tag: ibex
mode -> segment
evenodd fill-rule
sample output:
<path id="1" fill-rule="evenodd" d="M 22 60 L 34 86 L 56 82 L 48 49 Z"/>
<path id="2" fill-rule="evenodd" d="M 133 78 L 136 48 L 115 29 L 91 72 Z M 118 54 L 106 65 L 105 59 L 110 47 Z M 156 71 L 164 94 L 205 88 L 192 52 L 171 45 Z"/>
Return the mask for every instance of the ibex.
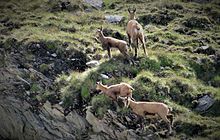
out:
<path id="1" fill-rule="evenodd" d="M 125 106 L 126 107 L 128 108 L 130 105 L 130 107 L 134 113 L 142 117 L 149 117 L 153 118 L 156 116 L 154 115 L 159 115 L 167 124 L 169 128 L 169 132 L 171 133 L 172 129 L 171 127 L 173 122 L 173 115 L 169 113 L 171 109 L 165 104 L 160 102 L 147 102 L 143 101 L 143 102 L 138 101 L 140 102 L 133 101 L 129 98 L 118 97 L 122 99 Z M 170 118 L 171 120 L 171 121 L 167 119 Z"/>
<path id="2" fill-rule="evenodd" d="M 109 58 L 113 57 L 111 55 L 111 50 L 109 50 L 113 47 L 117 48 L 128 60 L 129 62 L 131 61 L 133 65 L 134 63 L 134 62 L 130 57 L 128 53 L 128 46 L 126 41 L 117 39 L 112 37 L 108 37 L 104 36 L 103 32 L 102 27 L 101 28 L 97 30 L 97 33 L 99 37 L 99 39 L 102 45 L 102 47 L 107 49 Z"/>
<path id="3" fill-rule="evenodd" d="M 129 84 L 125 83 L 122 83 L 109 86 L 103 85 L 102 83 L 98 82 L 96 84 L 96 90 L 100 90 L 105 94 L 114 100 L 118 100 L 116 99 L 120 96 L 125 97 L 129 97 L 134 100 L 134 98 L 132 98 L 132 90 L 134 90 L 133 87 L 132 88 Z"/>
<path id="4" fill-rule="evenodd" d="M 142 45 L 145 55 L 149 55 L 148 54 L 145 48 L 146 48 L 145 42 L 144 33 L 142 26 L 138 23 L 135 17 L 136 13 L 136 8 L 131 11 L 129 7 L 128 11 L 130 16 L 130 19 L 128 23 L 126 28 L 126 32 L 128 37 L 129 42 L 129 46 L 130 48 L 131 44 L 133 44 L 135 49 L 135 57 L 136 59 L 138 55 L 137 52 L 138 47 L 139 49 L 138 45 L 138 41 L 139 39 L 142 44 Z"/>

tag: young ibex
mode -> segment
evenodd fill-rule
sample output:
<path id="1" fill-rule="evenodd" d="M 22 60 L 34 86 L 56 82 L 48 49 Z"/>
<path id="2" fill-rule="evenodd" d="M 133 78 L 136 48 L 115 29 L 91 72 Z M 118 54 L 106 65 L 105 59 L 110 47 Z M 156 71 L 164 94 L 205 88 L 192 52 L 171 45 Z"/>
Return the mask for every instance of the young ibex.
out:
<path id="1" fill-rule="evenodd" d="M 132 97 L 132 90 L 134 90 L 133 87 L 132 88 L 129 84 L 125 83 L 122 83 L 109 86 L 103 85 L 102 83 L 98 82 L 96 84 L 96 90 L 100 90 L 105 94 L 114 100 L 118 100 L 117 99 L 119 96 L 124 97 L 129 97 L 133 100 L 135 99 L 133 98 Z"/>
<path id="2" fill-rule="evenodd" d="M 125 106 L 126 107 L 128 108 L 130 105 L 130 107 L 134 113 L 142 117 L 155 117 L 155 115 L 159 115 L 167 124 L 169 129 L 170 134 L 172 130 L 172 128 L 171 128 L 173 121 L 173 115 L 168 113 L 171 111 L 166 104 L 159 102 L 139 102 L 133 101 L 129 98 L 127 98 L 119 97 L 122 99 Z M 170 122 L 168 119 L 169 117 L 171 120 Z"/>
<path id="3" fill-rule="evenodd" d="M 131 44 L 133 44 L 135 49 L 135 57 L 136 59 L 138 55 L 137 54 L 137 49 L 139 48 L 138 45 L 138 41 L 139 39 L 142 44 L 142 45 L 145 55 L 149 55 L 148 54 L 145 48 L 146 48 L 145 42 L 144 33 L 142 26 L 138 23 L 135 17 L 136 12 L 136 8 L 131 11 L 129 7 L 128 11 L 130 15 L 130 19 L 128 23 L 126 28 L 126 32 L 128 37 L 129 42 L 129 46 L 130 48 Z"/>
<path id="4" fill-rule="evenodd" d="M 111 56 L 111 52 L 110 48 L 114 47 L 118 49 L 129 61 L 131 60 L 133 64 L 133 61 L 128 54 L 128 46 L 126 41 L 120 40 L 112 37 L 108 37 L 104 36 L 103 31 L 101 26 L 101 29 L 98 29 L 97 32 L 100 42 L 101 40 L 102 47 L 107 49 L 109 58 L 113 57 Z"/>

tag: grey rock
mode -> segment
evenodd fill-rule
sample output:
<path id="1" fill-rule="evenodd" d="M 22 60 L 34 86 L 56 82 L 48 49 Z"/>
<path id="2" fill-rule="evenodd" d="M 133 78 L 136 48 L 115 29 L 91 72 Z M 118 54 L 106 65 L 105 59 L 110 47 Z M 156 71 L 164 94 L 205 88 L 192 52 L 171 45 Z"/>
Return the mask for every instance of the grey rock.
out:
<path id="1" fill-rule="evenodd" d="M 209 46 L 201 46 L 202 49 L 205 50 L 209 48 Z"/>
<path id="2" fill-rule="evenodd" d="M 104 79 L 110 79 L 110 77 L 104 74 L 100 74 L 100 76 Z"/>
<path id="3" fill-rule="evenodd" d="M 103 0 L 84 0 L 84 2 L 85 2 L 96 8 L 102 8 L 103 4 Z"/>
<path id="4" fill-rule="evenodd" d="M 99 65 L 100 64 L 99 61 L 93 60 L 86 63 L 86 65 L 90 67 L 95 67 Z"/>
<path id="5" fill-rule="evenodd" d="M 86 115 L 86 119 L 90 125 L 91 125 L 94 132 L 100 132 L 104 131 L 103 128 L 104 130 L 103 126 L 98 119 L 98 118 L 95 117 L 93 113 L 92 113 L 90 109 L 91 109 L 91 106 L 87 107 Z"/>
<path id="6" fill-rule="evenodd" d="M 211 97 L 208 95 L 206 95 L 198 99 L 198 104 L 196 108 L 195 109 L 196 111 L 203 112 L 207 110 L 214 104 L 215 100 Z"/>
<path id="7" fill-rule="evenodd" d="M 99 133 L 97 132 L 102 132 L 109 135 L 110 137 L 114 139 L 116 138 L 114 130 L 108 126 L 108 125 L 104 120 L 100 120 L 94 116 L 94 115 L 91 111 L 91 106 L 87 107 L 86 115 L 86 119 L 92 127 L 93 131 Z"/>
<path id="8" fill-rule="evenodd" d="M 51 55 L 51 56 L 56 57 L 58 56 L 56 55 L 58 54 L 54 53 L 52 54 Z"/>
<path id="9" fill-rule="evenodd" d="M 122 21 L 124 17 L 123 16 L 115 15 L 108 15 L 104 17 L 106 18 L 105 19 L 110 23 L 118 23 Z"/>
<path id="10" fill-rule="evenodd" d="M 216 54 L 216 50 L 214 48 L 207 45 L 205 46 L 201 46 L 197 48 L 192 52 L 196 53 L 200 53 L 209 55 L 213 55 Z"/>

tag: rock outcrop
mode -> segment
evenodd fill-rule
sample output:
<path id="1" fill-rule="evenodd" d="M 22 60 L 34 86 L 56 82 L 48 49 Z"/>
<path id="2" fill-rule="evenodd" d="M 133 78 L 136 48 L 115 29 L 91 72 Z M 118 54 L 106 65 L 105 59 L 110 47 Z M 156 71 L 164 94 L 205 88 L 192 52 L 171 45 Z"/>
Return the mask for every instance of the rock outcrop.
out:
<path id="1" fill-rule="evenodd" d="M 13 139 L 26 140 L 30 139 L 35 140 L 42 139 L 40 140 L 55 139 L 53 140 L 60 139 L 82 139 L 87 135 L 85 135 L 87 130 L 88 124 L 86 120 L 82 116 L 78 115 L 76 111 L 73 111 L 66 116 L 63 115 L 62 111 L 60 111 L 59 107 L 53 108 L 49 102 L 46 102 L 42 107 L 37 110 L 37 112 L 33 110 L 33 108 L 30 104 L 25 101 L 23 101 L 14 97 L 0 95 L 0 119 L 1 117 L 0 124 L 0 134 L 2 138 L 7 139 Z"/>

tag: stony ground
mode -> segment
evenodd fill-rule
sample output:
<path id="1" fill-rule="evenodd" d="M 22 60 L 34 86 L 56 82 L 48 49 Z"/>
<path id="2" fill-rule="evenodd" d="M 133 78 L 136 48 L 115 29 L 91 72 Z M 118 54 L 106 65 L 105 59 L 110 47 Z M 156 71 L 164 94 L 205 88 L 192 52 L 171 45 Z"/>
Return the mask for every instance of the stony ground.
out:
<path id="1" fill-rule="evenodd" d="M 7 1 L 0 1 L 0 114 L 1 118 L 0 125 L 0 139 L 7 139 L 161 139 L 165 138 L 174 139 L 217 139 L 220 135 L 220 41 L 220 3 L 216 0 L 207 1 L 203 0 L 194 0 L 150 1 L 140 0 L 136 1 L 130 0 L 123 1 L 119 0 L 90 1 L 74 0 L 64 1 L 39 0 L 33 1 L 29 0 L 17 1 L 13 0 Z M 144 131 L 140 129 L 141 120 L 128 109 L 124 109 L 121 100 L 117 104 L 95 90 L 95 84 L 98 80 L 108 85 L 124 82 L 131 84 L 135 88 L 133 95 L 136 100 L 164 102 L 173 108 L 174 120 L 173 132 L 170 136 L 166 132 L 166 126 L 164 122 L 158 119 L 147 119 L 141 121 L 145 127 Z M 149 56 L 145 57 L 141 48 L 139 52 L 139 58 L 135 61 L 135 65 L 130 65 L 117 50 L 113 50 L 113 58 L 109 60 L 107 56 L 107 51 L 102 49 L 100 43 L 96 41 L 95 36 L 96 30 L 102 26 L 104 34 L 128 41 L 125 30 L 128 19 L 127 7 L 136 7 L 138 20 L 144 28 L 145 37 Z"/>

